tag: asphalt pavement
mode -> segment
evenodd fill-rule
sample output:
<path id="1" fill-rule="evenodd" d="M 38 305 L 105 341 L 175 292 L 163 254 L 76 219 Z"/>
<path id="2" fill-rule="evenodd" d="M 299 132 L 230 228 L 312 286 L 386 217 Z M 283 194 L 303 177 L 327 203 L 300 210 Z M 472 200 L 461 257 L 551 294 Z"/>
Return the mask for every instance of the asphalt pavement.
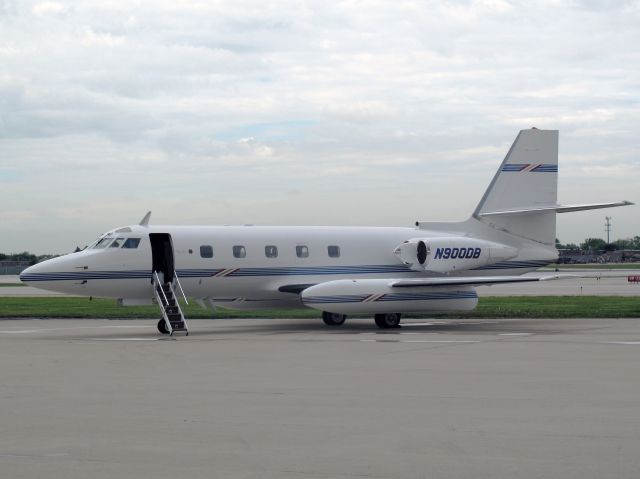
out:
<path id="1" fill-rule="evenodd" d="M 339 329 L 328 328 L 314 320 L 229 320 L 191 321 L 192 334 L 171 338 L 158 335 L 154 321 L 64 320 L 0 320 L 0 478 L 112 478 L 116 477 L 191 478 L 535 478 L 636 478 L 640 469 L 640 372 L 640 319 L 503 320 L 410 321 L 398 330 L 380 331 L 367 320 L 351 320 Z"/>

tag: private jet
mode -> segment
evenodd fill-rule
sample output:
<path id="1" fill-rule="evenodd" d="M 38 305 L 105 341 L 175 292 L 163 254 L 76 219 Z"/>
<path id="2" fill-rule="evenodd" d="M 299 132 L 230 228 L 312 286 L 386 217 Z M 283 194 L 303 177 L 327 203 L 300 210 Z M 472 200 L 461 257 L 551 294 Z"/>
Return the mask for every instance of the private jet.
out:
<path id="1" fill-rule="evenodd" d="M 310 307 L 321 311 L 325 325 L 336 327 L 342 325 L 349 314 L 371 314 L 379 328 L 398 327 L 403 313 L 442 313 L 474 310 L 478 302 L 475 286 L 501 283 L 530 282 L 560 279 L 563 275 L 522 276 L 555 261 L 559 255 L 555 247 L 557 213 L 631 205 L 630 201 L 568 205 L 557 204 L 558 150 L 558 131 L 533 129 L 520 131 L 472 215 L 462 222 L 418 222 L 412 227 L 158 226 L 150 224 L 150 211 L 138 224 L 116 228 L 104 234 L 83 250 L 45 261 L 27 269 L 19 276 L 23 282 L 42 289 L 91 297 L 116 298 L 121 305 L 157 304 L 159 308 L 158 330 L 164 334 L 190 331 L 179 300 L 195 299 L 199 304 L 214 309 L 218 306 L 239 310 Z"/>

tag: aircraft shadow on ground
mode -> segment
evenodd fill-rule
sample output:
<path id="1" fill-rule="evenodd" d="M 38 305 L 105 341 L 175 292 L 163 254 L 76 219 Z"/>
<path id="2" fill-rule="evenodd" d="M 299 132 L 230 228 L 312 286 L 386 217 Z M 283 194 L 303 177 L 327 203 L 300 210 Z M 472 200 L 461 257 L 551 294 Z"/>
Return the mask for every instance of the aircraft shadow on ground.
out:
<path id="1" fill-rule="evenodd" d="M 504 319 L 435 321 L 421 320 L 409 320 L 400 328 L 383 330 L 364 320 L 355 320 L 338 327 L 328 327 L 318 320 L 263 320 L 247 325 L 235 320 L 212 320 L 211 322 L 198 320 L 191 323 L 189 336 L 179 333 L 172 337 L 159 334 L 155 327 L 145 327 L 143 331 L 131 328 L 113 330 L 106 328 L 89 329 L 80 333 L 74 331 L 73 337 L 78 339 L 87 338 L 110 339 L 143 338 L 152 338 L 172 340 L 215 339 L 229 338 L 240 339 L 247 335 L 269 336 L 305 333 L 318 333 L 325 340 L 327 335 L 350 335 L 368 333 L 380 336 L 395 336 L 403 333 L 424 334 L 434 333 L 461 334 L 491 334 L 510 333 L 551 334 L 563 332 L 557 321 Z"/>

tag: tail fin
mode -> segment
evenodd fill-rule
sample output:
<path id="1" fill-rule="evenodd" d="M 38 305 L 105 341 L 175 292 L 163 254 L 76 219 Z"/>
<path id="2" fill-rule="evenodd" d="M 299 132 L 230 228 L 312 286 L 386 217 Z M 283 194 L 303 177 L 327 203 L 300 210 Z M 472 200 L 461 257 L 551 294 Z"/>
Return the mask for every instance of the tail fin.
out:
<path id="1" fill-rule="evenodd" d="M 433 223 L 419 222 L 415 224 L 420 228 L 456 232 L 472 232 L 478 222 L 516 237 L 538 243 L 555 250 L 556 224 L 556 214 L 571 212 L 632 205 L 629 201 L 567 205 L 558 205 L 557 199 L 558 153 L 558 131 L 532 128 L 519 133 L 469 221 L 454 223 Z"/>
<path id="2" fill-rule="evenodd" d="M 473 214 L 475 218 L 497 229 L 513 235 L 554 247 L 556 234 L 556 212 L 553 208 L 557 206 L 558 144 L 558 130 L 539 130 L 534 128 L 529 130 L 521 130 Z"/>

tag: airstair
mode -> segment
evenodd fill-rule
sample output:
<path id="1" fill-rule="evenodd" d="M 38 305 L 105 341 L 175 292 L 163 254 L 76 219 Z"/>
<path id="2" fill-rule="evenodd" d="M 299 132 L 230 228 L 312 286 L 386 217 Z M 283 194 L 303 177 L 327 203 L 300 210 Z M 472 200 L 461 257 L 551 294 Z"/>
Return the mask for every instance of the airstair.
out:
<path id="1" fill-rule="evenodd" d="M 157 272 L 154 272 L 153 282 L 155 299 L 161 310 L 162 314 L 162 318 L 158 324 L 158 328 L 162 333 L 172 335 L 176 332 L 185 332 L 188 336 L 188 324 L 181 308 L 177 300 L 174 284 L 179 288 L 181 292 L 186 304 L 189 304 L 176 274 L 174 272 L 175 282 L 162 282 Z"/>

